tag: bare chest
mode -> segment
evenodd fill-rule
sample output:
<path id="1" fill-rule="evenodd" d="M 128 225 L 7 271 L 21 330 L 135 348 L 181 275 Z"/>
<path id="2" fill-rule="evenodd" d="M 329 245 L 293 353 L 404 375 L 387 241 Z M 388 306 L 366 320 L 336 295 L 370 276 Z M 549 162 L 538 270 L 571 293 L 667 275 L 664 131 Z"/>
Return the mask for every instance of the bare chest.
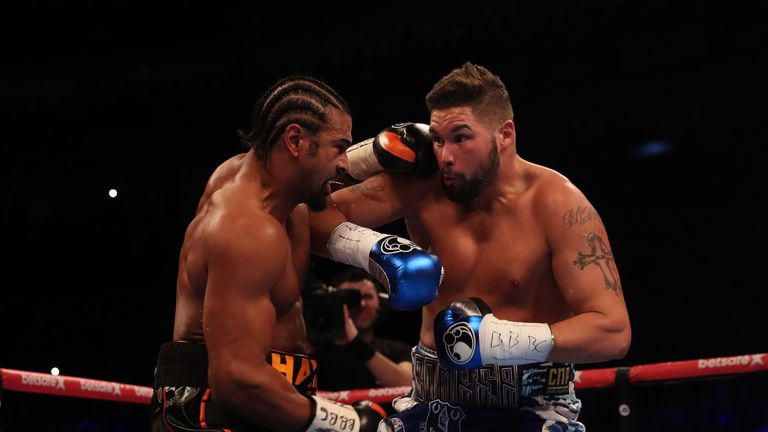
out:
<path id="1" fill-rule="evenodd" d="M 445 269 L 445 278 L 440 290 L 440 295 L 434 306 L 442 308 L 450 301 L 461 297 L 477 296 L 482 298 L 496 309 L 507 307 L 525 309 L 533 303 L 537 292 L 553 287 L 549 250 L 545 237 L 533 218 L 524 212 L 511 209 L 488 212 L 463 213 L 444 206 L 423 212 L 419 222 L 414 227 L 430 246 L 433 252 L 439 256 Z"/>

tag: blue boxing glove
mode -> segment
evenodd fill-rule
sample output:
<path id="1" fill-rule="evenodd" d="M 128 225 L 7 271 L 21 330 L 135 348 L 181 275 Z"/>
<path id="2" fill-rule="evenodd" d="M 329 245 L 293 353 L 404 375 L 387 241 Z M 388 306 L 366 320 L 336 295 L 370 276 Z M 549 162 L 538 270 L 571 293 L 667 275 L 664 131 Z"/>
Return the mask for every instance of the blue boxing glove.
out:
<path id="1" fill-rule="evenodd" d="M 436 298 L 443 275 L 443 268 L 437 256 L 424 250 L 409 240 L 393 235 L 384 234 L 347 222 L 343 222 L 337 226 L 331 235 L 328 244 L 329 256 L 336 261 L 352 265 L 367 271 L 377 279 L 389 291 L 389 304 L 395 309 L 413 309 L 426 305 Z"/>
<path id="2" fill-rule="evenodd" d="M 428 174 L 438 172 L 437 160 L 434 153 L 432 139 L 429 133 L 429 126 L 423 123 L 408 123 L 398 123 L 384 129 L 373 138 L 368 139 L 349 147 L 346 152 L 350 162 L 349 175 L 358 181 L 362 181 L 379 172 Z"/>
<path id="3" fill-rule="evenodd" d="M 555 342 L 548 324 L 510 321 L 498 319 L 491 313 L 491 309 L 479 298 L 470 298 L 452 302 L 449 307 L 439 312 L 434 321 L 434 332 L 438 357 L 441 365 L 449 369 L 468 369 L 490 364 L 504 366 L 541 362 L 545 362 Z"/>

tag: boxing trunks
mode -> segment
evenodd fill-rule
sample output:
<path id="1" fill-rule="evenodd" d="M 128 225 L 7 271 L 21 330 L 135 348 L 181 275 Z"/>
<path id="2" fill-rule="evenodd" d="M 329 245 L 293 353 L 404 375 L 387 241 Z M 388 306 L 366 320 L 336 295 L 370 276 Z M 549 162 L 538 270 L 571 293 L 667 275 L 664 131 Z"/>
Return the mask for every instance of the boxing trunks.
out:
<path id="1" fill-rule="evenodd" d="M 572 364 L 556 363 L 551 362 L 511 366 L 490 365 L 475 369 L 449 370 L 440 366 L 435 351 L 420 344 L 412 349 L 413 373 L 413 389 L 410 395 L 397 398 L 392 404 L 397 413 L 388 417 L 387 423 L 391 431 L 402 432 L 480 432 L 500 431 L 543 432 L 583 432 L 586 428 L 576 420 L 582 406 L 574 392 L 574 370 Z"/>
<path id="2" fill-rule="evenodd" d="M 186 431 L 217 431 L 260 432 L 263 430 L 247 424 L 220 406 L 212 395 L 207 381 L 208 365 L 207 350 L 204 344 L 177 342 L 168 342 L 160 347 L 154 381 L 152 403 L 152 431 Z M 275 351 L 268 355 L 267 362 L 293 384 L 298 391 L 307 396 L 315 395 L 317 387 L 317 369 L 315 360 L 308 356 Z"/>

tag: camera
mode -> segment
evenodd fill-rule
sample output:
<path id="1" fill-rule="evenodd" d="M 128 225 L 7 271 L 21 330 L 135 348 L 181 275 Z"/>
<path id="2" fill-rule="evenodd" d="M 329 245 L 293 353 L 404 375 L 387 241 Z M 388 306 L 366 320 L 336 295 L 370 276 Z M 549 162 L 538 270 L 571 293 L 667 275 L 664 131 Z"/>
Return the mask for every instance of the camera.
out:
<path id="1" fill-rule="evenodd" d="M 345 304 L 351 309 L 359 307 L 361 302 L 361 296 L 360 291 L 353 289 L 340 289 L 320 283 L 316 283 L 302 294 L 304 306 L 303 314 L 307 330 L 307 336 L 310 342 L 316 345 L 345 337 L 345 325 L 343 308 Z"/>

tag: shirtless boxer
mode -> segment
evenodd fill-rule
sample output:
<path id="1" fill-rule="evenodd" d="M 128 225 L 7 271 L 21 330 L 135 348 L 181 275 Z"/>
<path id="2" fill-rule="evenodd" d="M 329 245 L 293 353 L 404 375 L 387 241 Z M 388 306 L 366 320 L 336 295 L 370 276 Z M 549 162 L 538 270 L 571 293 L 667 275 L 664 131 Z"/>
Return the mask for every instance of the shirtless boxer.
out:
<path id="1" fill-rule="evenodd" d="M 323 208 L 333 181 L 346 172 L 349 163 L 345 152 L 351 143 L 351 119 L 346 102 L 326 84 L 308 77 L 292 77 L 276 82 L 257 103 L 251 132 L 242 136 L 249 152 L 235 156 L 218 167 L 209 180 L 192 223 L 188 226 L 180 253 L 173 341 L 162 345 L 155 374 L 152 429 L 158 431 L 374 431 L 385 412 L 374 404 L 341 405 L 315 396 L 318 367 L 309 355 L 299 289 L 308 267 L 310 245 L 307 207 Z M 396 295 L 401 287 L 409 293 L 401 297 L 401 307 L 418 307 L 434 299 L 441 272 L 439 261 L 432 255 L 415 247 L 407 252 L 382 253 L 381 243 L 376 243 L 362 257 L 348 256 L 367 269 L 376 267 Z M 411 245 L 407 240 L 376 234 L 384 240 Z"/>
<path id="2" fill-rule="evenodd" d="M 321 213 L 310 213 L 314 252 L 335 257 L 334 245 L 340 232 L 358 229 L 353 224 L 375 227 L 404 217 L 411 239 L 439 256 L 446 271 L 437 299 L 423 308 L 420 344 L 413 349 L 414 387 L 412 394 L 393 402 L 399 413 L 390 417 L 380 430 L 409 431 L 453 430 L 580 431 L 585 427 L 576 420 L 581 406 L 573 390 L 573 363 L 601 362 L 624 357 L 630 345 L 631 331 L 620 279 L 603 222 L 584 194 L 563 175 L 525 160 L 517 154 L 513 114 L 507 91 L 499 77 L 480 66 L 467 63 L 442 78 L 425 98 L 430 115 L 430 125 L 398 124 L 348 150 L 352 176 L 360 180 L 377 171 L 385 171 L 331 195 L 332 207 Z"/>

